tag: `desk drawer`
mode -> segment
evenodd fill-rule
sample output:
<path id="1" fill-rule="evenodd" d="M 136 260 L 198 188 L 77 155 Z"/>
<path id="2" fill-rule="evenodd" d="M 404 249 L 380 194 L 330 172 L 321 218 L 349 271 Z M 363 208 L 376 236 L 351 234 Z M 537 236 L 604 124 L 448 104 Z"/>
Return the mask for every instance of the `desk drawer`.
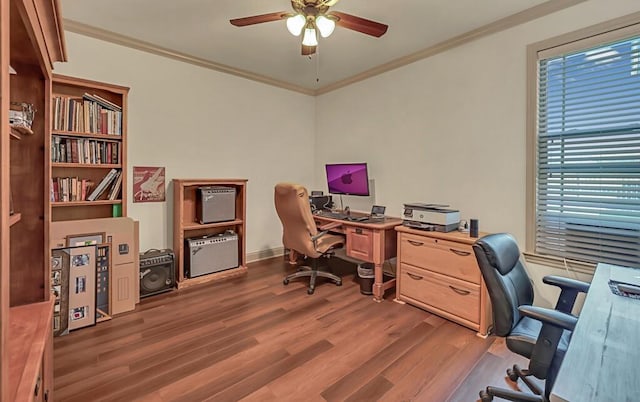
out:
<path id="1" fill-rule="evenodd" d="M 374 233 L 371 229 L 347 227 L 346 230 L 346 243 L 347 247 L 346 252 L 348 256 L 369 262 L 373 262 L 373 241 Z"/>
<path id="2" fill-rule="evenodd" d="M 474 323 L 479 323 L 480 296 L 480 286 L 448 277 L 422 269 L 409 266 L 401 263 L 400 282 L 399 287 L 401 299 L 403 296 L 446 312 Z"/>
<path id="3" fill-rule="evenodd" d="M 481 275 L 471 245 L 423 236 L 401 233 L 401 262 L 463 280 L 477 284 L 480 284 Z"/>

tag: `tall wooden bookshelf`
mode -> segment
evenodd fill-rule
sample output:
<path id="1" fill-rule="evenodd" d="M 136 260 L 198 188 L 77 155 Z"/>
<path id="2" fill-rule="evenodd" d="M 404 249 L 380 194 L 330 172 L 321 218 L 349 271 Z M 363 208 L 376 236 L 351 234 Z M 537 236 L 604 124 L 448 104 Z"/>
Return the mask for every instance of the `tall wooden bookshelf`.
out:
<path id="1" fill-rule="evenodd" d="M 52 129 L 45 148 L 45 158 L 48 162 L 49 201 L 51 221 L 61 221 L 126 216 L 127 201 L 127 97 L 129 88 L 116 85 L 54 74 L 52 90 Z M 93 200 L 87 200 L 91 194 L 113 170 L 117 175 L 100 196 Z M 111 198 L 110 193 L 116 183 L 119 188 Z M 85 191 L 81 188 L 85 182 Z"/>
<path id="2" fill-rule="evenodd" d="M 49 292 L 48 267 L 48 213 L 45 196 L 47 185 L 43 152 L 50 130 L 50 104 L 53 62 L 65 61 L 66 55 L 58 0 L 11 0 L 0 2 L 0 149 L 1 157 L 0 186 L 0 401 L 32 400 L 52 400 L 53 382 L 51 321 L 53 306 Z M 11 127 L 9 123 L 9 108 L 13 102 L 31 104 L 36 111 L 31 127 Z M 10 65 L 17 73 L 10 74 Z"/>
<path id="3" fill-rule="evenodd" d="M 246 274 L 247 270 L 245 245 L 246 241 L 246 179 L 173 179 L 174 201 L 173 249 L 176 261 L 176 278 L 179 288 L 216 280 L 220 280 L 231 277 Z M 185 239 L 223 233 L 230 229 L 238 235 L 238 267 L 193 278 L 185 276 Z M 235 219 L 228 221 L 202 224 L 198 222 L 196 209 L 197 205 L 197 192 L 199 187 L 207 187 L 209 186 L 219 186 L 235 188 Z"/>

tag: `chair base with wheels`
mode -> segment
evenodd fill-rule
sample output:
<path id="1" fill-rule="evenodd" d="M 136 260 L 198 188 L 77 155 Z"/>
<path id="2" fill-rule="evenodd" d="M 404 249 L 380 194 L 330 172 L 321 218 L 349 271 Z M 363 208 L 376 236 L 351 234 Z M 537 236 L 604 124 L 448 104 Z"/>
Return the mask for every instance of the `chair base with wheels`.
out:
<path id="1" fill-rule="evenodd" d="M 529 378 L 532 374 L 526 369 L 522 369 L 515 363 L 512 368 L 506 369 L 507 377 L 514 383 L 521 379 L 534 394 L 529 395 L 521 392 L 491 386 L 487 386 L 486 389 L 479 392 L 480 400 L 483 402 L 492 402 L 494 397 L 496 397 L 513 401 L 536 402 L 549 402 L 543 395 L 543 390 L 530 380 Z"/>
<path id="2" fill-rule="evenodd" d="M 326 271 L 322 271 L 318 269 L 320 258 L 331 256 L 329 254 L 316 258 L 311 258 L 311 266 L 301 266 L 299 270 L 296 272 L 286 276 L 283 280 L 283 285 L 288 285 L 290 281 L 297 278 L 306 277 L 310 277 L 309 286 L 306 292 L 310 295 L 314 293 L 316 284 L 317 277 L 323 277 L 331 280 L 338 286 L 342 286 L 342 279 L 338 276 L 332 273 Z"/>

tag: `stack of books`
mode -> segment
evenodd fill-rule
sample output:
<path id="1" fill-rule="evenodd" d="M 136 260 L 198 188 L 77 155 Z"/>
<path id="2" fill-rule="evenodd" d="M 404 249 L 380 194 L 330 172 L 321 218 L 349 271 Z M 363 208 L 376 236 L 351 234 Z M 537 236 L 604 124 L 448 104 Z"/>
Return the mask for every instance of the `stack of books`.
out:
<path id="1" fill-rule="evenodd" d="M 98 185 L 91 193 L 87 198 L 87 201 L 94 201 L 100 198 L 103 193 L 111 186 L 109 190 L 107 199 L 112 200 L 116 200 L 118 195 L 119 195 L 122 183 L 122 171 L 115 169 L 111 169 L 110 171 L 102 180 Z"/>

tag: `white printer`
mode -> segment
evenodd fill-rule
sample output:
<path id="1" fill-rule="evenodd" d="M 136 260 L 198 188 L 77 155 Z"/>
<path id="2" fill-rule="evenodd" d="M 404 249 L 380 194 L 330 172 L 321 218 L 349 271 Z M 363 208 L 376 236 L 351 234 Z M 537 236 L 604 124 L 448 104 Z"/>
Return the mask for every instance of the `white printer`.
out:
<path id="1" fill-rule="evenodd" d="M 460 221 L 460 214 L 458 210 L 448 209 L 449 205 L 421 203 L 413 203 L 409 204 L 404 204 L 403 221 L 403 225 L 419 229 L 446 232 L 450 232 L 457 229 Z"/>

